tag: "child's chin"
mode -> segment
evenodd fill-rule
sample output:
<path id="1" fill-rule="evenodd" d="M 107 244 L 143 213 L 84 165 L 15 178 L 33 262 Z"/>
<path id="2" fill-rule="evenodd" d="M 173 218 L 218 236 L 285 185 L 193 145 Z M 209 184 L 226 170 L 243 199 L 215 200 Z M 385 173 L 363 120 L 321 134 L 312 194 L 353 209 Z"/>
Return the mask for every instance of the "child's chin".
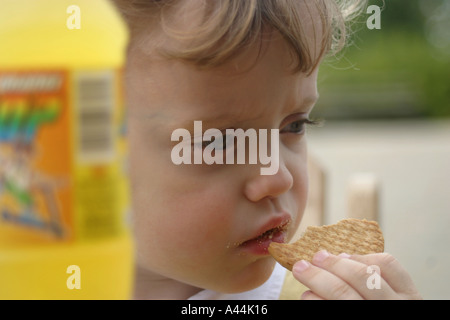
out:
<path id="1" fill-rule="evenodd" d="M 275 265 L 275 261 L 270 258 L 265 259 L 260 259 L 249 265 L 236 276 L 231 279 L 219 290 L 215 290 L 217 291 L 230 294 L 235 293 L 239 293 L 251 290 L 256 288 L 262 285 L 268 280 L 272 273 Z"/>

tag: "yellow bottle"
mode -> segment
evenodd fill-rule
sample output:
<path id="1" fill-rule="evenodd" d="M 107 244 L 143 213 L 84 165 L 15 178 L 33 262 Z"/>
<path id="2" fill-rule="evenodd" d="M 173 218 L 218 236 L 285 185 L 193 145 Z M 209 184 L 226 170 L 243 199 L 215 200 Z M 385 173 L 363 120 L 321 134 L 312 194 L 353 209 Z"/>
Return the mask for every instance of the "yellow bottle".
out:
<path id="1" fill-rule="evenodd" d="M 133 246 L 125 220 L 128 206 L 128 191 L 124 171 L 126 146 L 122 128 L 124 113 L 122 102 L 121 80 L 127 34 L 126 29 L 118 14 L 107 0 L 0 0 L 0 299 L 130 299 L 133 273 L 132 261 Z"/>

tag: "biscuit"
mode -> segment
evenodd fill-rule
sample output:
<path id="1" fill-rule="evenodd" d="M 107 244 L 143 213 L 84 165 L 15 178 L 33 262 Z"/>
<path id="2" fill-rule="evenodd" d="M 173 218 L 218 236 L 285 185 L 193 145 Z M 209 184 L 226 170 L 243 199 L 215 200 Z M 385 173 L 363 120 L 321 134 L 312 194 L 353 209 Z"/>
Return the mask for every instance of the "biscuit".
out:
<path id="1" fill-rule="evenodd" d="M 333 225 L 321 226 L 309 226 L 301 238 L 292 244 L 285 244 L 273 242 L 269 246 L 268 250 L 272 257 L 288 270 L 292 270 L 293 265 L 300 260 L 311 261 L 315 253 L 321 250 L 326 250 L 330 253 L 336 255 L 342 253 L 363 255 L 373 253 L 379 253 L 384 251 L 384 238 L 377 222 L 373 221 L 354 219 L 344 219 Z"/>

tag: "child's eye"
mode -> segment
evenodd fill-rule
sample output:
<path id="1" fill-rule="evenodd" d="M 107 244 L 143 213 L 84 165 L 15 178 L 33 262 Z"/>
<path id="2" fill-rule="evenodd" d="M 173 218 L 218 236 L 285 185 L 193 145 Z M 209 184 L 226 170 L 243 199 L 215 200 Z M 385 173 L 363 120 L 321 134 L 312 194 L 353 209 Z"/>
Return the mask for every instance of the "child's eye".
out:
<path id="1" fill-rule="evenodd" d="M 282 128 L 282 130 L 280 130 L 280 133 L 286 133 L 303 134 L 305 131 L 307 123 L 308 125 L 313 125 L 317 124 L 317 122 L 312 120 L 306 119 L 301 119 L 290 123 Z"/>

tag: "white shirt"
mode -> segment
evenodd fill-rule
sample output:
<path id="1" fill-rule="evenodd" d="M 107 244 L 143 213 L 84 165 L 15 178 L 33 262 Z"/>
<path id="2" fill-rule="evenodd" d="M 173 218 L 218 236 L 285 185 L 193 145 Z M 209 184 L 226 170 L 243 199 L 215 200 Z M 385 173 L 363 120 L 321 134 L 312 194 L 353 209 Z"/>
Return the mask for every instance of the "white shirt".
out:
<path id="1" fill-rule="evenodd" d="M 187 300 L 278 300 L 279 298 L 286 274 L 286 270 L 282 266 L 277 263 L 274 268 L 272 274 L 266 282 L 259 287 L 252 290 L 240 293 L 234 294 L 226 294 L 209 290 L 203 290 L 192 296 Z"/>

